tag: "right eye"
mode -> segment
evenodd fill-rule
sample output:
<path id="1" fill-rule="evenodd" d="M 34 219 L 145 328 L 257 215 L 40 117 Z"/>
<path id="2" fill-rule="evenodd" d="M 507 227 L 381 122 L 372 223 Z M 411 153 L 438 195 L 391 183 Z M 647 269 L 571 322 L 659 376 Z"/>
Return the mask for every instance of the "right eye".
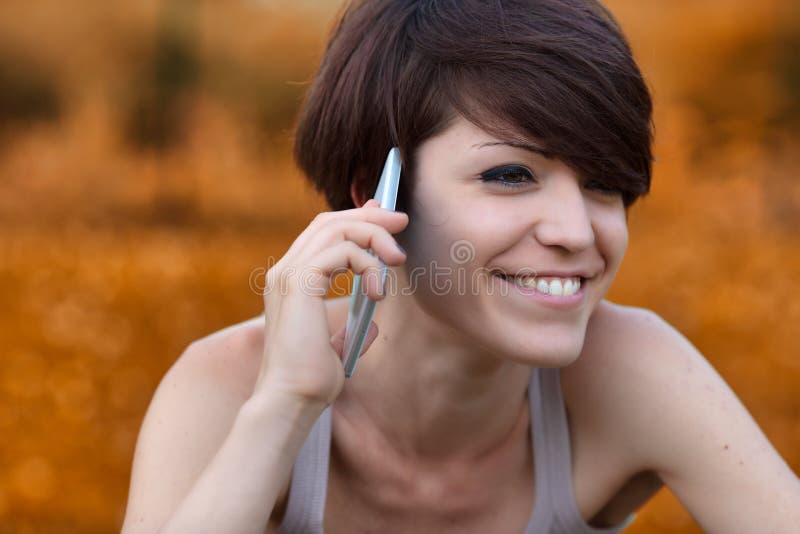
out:
<path id="1" fill-rule="evenodd" d="M 587 187 L 603 195 L 608 196 L 620 196 L 624 193 L 622 189 L 607 185 L 601 182 L 595 181 L 591 181 L 587 183 Z"/>
<path id="2" fill-rule="evenodd" d="M 519 165 L 504 165 L 481 173 L 480 177 L 481 181 L 485 183 L 489 182 L 494 183 L 506 188 L 517 188 L 525 186 L 527 184 L 535 182 L 533 175 L 530 170 L 523 166 Z"/>

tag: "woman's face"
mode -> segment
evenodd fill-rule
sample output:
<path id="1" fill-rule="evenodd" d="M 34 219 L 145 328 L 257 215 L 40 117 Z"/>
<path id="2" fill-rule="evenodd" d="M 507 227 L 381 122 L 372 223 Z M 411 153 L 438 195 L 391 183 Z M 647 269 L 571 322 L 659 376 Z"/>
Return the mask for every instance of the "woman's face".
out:
<path id="1" fill-rule="evenodd" d="M 546 159 L 543 155 L 492 136 L 460 117 L 447 130 L 423 143 L 418 149 L 414 197 L 409 210 L 410 224 L 400 237 L 409 254 L 404 269 L 418 305 L 435 319 L 452 328 L 492 354 L 526 364 L 545 366 L 566 366 L 580 355 L 590 314 L 608 291 L 626 250 L 628 238 L 626 216 L 621 195 L 609 194 L 590 181 L 583 179 L 559 159 Z M 554 292 L 575 280 L 569 273 L 581 273 L 581 289 L 566 302 L 567 297 L 544 296 L 528 286 L 544 283 Z M 502 279 L 495 271 L 516 277 L 516 281 Z M 563 277 L 544 276 L 563 271 Z"/>

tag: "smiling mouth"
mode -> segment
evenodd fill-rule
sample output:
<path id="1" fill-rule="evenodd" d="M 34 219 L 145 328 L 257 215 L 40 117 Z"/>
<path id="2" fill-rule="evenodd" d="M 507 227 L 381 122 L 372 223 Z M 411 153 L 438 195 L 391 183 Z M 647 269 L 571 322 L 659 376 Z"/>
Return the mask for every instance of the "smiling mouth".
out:
<path id="1" fill-rule="evenodd" d="M 565 277 L 525 275 L 514 276 L 508 275 L 500 271 L 495 271 L 492 274 L 506 281 L 527 289 L 534 290 L 539 293 L 556 296 L 571 296 L 578 292 L 585 284 L 586 278 L 582 276 Z"/>

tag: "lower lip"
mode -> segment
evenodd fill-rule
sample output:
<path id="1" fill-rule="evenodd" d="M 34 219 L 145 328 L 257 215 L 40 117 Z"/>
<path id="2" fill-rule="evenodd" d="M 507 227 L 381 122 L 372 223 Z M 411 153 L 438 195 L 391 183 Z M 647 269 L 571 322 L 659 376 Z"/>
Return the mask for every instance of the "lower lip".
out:
<path id="1" fill-rule="evenodd" d="M 513 282 L 507 280 L 495 274 L 495 278 L 497 278 L 517 292 L 525 297 L 552 308 L 561 309 L 566 309 L 578 307 L 584 301 L 586 284 L 589 280 L 583 279 L 579 290 L 575 294 L 567 296 L 560 296 L 544 294 L 534 290 L 534 289 L 521 286 Z"/>

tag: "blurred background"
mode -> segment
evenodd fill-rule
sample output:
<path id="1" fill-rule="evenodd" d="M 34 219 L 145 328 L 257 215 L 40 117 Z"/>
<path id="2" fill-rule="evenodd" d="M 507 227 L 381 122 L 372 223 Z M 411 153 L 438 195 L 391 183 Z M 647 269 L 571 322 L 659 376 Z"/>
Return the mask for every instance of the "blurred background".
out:
<path id="1" fill-rule="evenodd" d="M 0 532 L 118 532 L 123 517 L 135 440 L 144 413 L 161 377 L 191 341 L 260 313 L 263 302 L 250 288 L 250 273 L 281 255 L 325 203 L 304 182 L 289 158 L 292 123 L 340 2 L 138 0 L 134 1 L 80 0 L 0 1 L 0 433 Z M 657 155 L 651 196 L 631 209 L 629 250 L 609 299 L 655 310 L 685 334 L 727 380 L 796 474 L 800 471 L 800 359 L 796 333 L 800 319 L 800 183 L 795 179 L 800 165 L 800 10 L 793 0 L 607 0 L 629 37 L 655 99 Z M 642 510 L 630 533 L 701 532 L 697 525 L 667 489 Z"/>

